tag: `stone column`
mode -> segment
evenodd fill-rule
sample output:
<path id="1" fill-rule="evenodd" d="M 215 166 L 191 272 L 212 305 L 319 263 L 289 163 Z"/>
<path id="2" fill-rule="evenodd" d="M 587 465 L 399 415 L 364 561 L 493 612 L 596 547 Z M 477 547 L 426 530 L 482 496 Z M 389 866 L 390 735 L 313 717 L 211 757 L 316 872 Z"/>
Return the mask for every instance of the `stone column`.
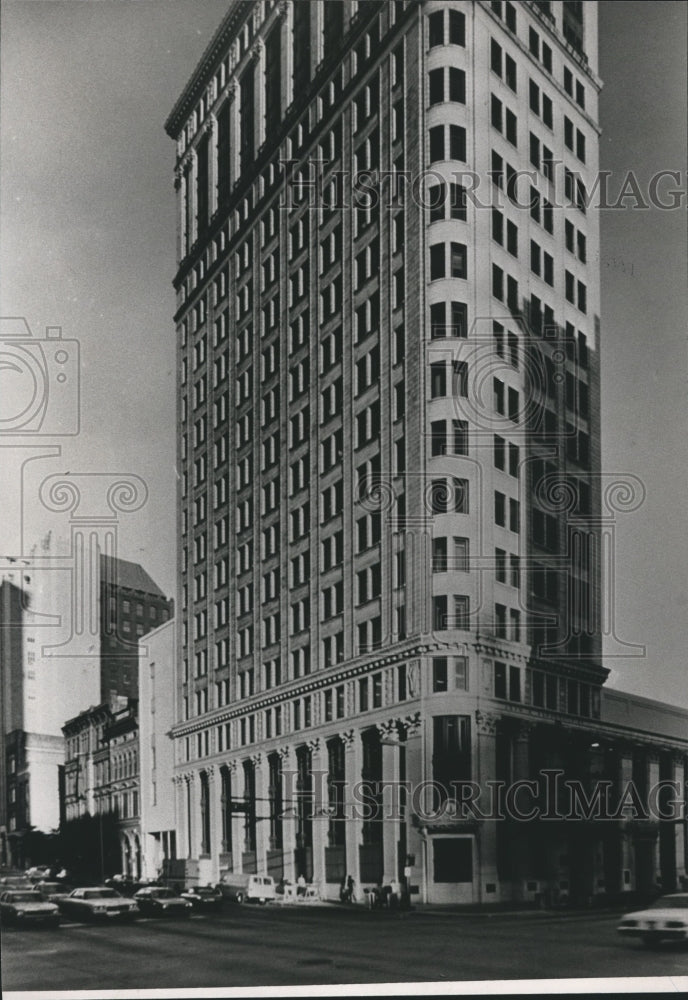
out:
<path id="1" fill-rule="evenodd" d="M 187 849 L 186 854 L 187 858 L 197 859 L 200 853 L 198 841 L 198 831 L 199 825 L 197 811 L 197 785 L 196 772 L 190 771 L 185 774 L 185 790 L 186 800 L 185 804 L 186 820 L 186 833 Z"/>
<path id="2" fill-rule="evenodd" d="M 281 21 L 282 75 L 281 83 L 282 103 L 281 113 L 284 113 L 293 100 L 293 5 L 292 0 L 280 0 L 279 10 Z"/>
<path id="3" fill-rule="evenodd" d="M 478 836 L 477 870 L 474 874 L 474 892 L 477 888 L 477 902 L 496 902 L 499 898 L 499 890 L 497 865 L 497 819 L 485 819 L 481 824 Z M 475 716 L 477 735 L 477 780 L 481 788 L 488 788 L 487 782 L 496 778 L 496 730 L 499 719 L 498 715 L 477 711 Z M 494 891 L 488 891 L 488 886 L 494 886 Z"/>
<path id="4" fill-rule="evenodd" d="M 514 840 L 509 846 L 513 859 L 513 895 L 515 899 L 531 901 L 533 895 L 527 892 L 526 884 L 530 874 L 530 860 L 528 828 L 527 823 L 521 823 L 516 826 Z M 530 779 L 530 744 L 532 725 L 527 723 L 520 723 L 514 736 L 512 745 L 513 753 L 513 761 L 512 778 L 514 782 Z M 502 885 L 501 890 L 502 896 L 506 895 L 507 887 Z"/>
<path id="5" fill-rule="evenodd" d="M 390 720 L 377 726 L 380 735 L 382 752 L 383 806 L 383 876 L 383 884 L 397 882 L 399 878 L 399 865 L 398 848 L 401 824 L 399 783 L 400 779 L 400 747 L 399 730 L 396 720 Z"/>
<path id="6" fill-rule="evenodd" d="M 619 880 L 619 888 L 623 891 L 630 891 L 636 889 L 636 876 L 634 851 L 632 838 L 627 827 L 628 820 L 623 819 L 619 835 L 621 839 L 619 852 L 621 869 L 618 874 Z M 618 772 L 618 784 L 614 791 L 617 801 L 632 780 L 633 770 L 633 758 L 631 749 L 625 749 L 620 752 Z M 628 872 L 628 881 L 623 873 Z"/>
<path id="7" fill-rule="evenodd" d="M 421 713 L 418 711 L 406 717 L 403 722 L 406 732 L 406 777 L 410 789 L 406 811 L 407 853 L 412 861 L 408 878 L 409 887 L 418 885 L 422 901 L 427 901 L 425 862 L 426 845 L 418 824 L 413 822 L 414 806 L 418 807 L 419 803 L 416 798 L 415 790 L 420 787 L 424 779 L 423 748 L 422 740 L 423 734 L 423 723 Z M 411 898 L 411 902 L 418 897 L 414 894 Z"/>
<path id="8" fill-rule="evenodd" d="M 217 121 L 213 114 L 209 114 L 206 120 L 205 127 L 208 136 L 209 144 L 209 157 L 208 202 L 209 218 L 212 218 L 218 207 L 217 185 L 218 183 L 218 157 L 217 142 L 218 136 Z"/>
<path id="9" fill-rule="evenodd" d="M 229 85 L 227 98 L 230 102 L 229 117 L 230 177 L 228 190 L 233 186 L 240 173 L 240 139 L 239 116 L 239 85 L 237 80 L 232 80 Z"/>
<path id="10" fill-rule="evenodd" d="M 267 873 L 267 852 L 269 844 L 269 787 L 268 764 L 266 754 L 258 753 L 251 758 L 254 767 L 255 779 L 255 793 L 256 799 L 255 806 L 256 828 L 256 872 L 261 873 Z"/>
<path id="11" fill-rule="evenodd" d="M 686 758 L 680 754 L 676 754 L 672 761 L 672 779 L 677 782 L 681 790 L 677 797 L 679 801 L 675 807 L 676 812 L 675 837 L 675 849 L 677 889 L 680 890 L 685 884 L 686 877 L 685 838 L 686 812 Z"/>
<path id="12" fill-rule="evenodd" d="M 266 139 L 265 116 L 265 44 L 260 36 L 254 43 L 251 53 L 254 63 L 254 110 L 256 151 L 261 148 Z"/>
<path id="13" fill-rule="evenodd" d="M 187 253 L 196 241 L 198 234 L 197 213 L 198 209 L 197 188 L 198 166 L 198 158 L 195 149 L 191 149 L 188 154 L 187 160 L 184 165 L 185 169 L 185 174 L 187 182 L 186 187 L 186 197 L 188 206 L 187 219 L 190 220 L 190 232 L 186 233 L 187 247 Z"/>
<path id="14" fill-rule="evenodd" d="M 655 822 L 656 835 L 652 847 L 653 871 L 653 880 L 655 885 L 658 889 L 662 889 L 662 883 L 660 853 L 660 847 L 659 824 Z M 657 786 L 659 781 L 659 752 L 651 749 L 648 753 L 648 792 Z"/>
<path id="15" fill-rule="evenodd" d="M 233 872 L 243 872 L 242 858 L 244 847 L 244 829 L 245 815 L 242 811 L 232 813 L 231 819 L 232 831 L 232 862 Z M 244 803 L 245 789 L 244 774 L 241 762 L 234 761 L 228 763 L 232 773 L 232 800 L 243 807 Z"/>
<path id="16" fill-rule="evenodd" d="M 208 774 L 209 788 L 210 827 L 211 834 L 210 839 L 211 869 L 210 881 L 214 884 L 219 881 L 219 860 L 222 849 L 222 827 L 221 776 L 217 767 L 211 765 L 206 768 Z"/>
<path id="17" fill-rule="evenodd" d="M 297 875 L 295 865 L 296 833 L 296 768 L 291 746 L 284 746 L 279 749 L 282 763 L 282 783 L 283 805 L 282 831 L 283 851 L 283 864 L 284 878 L 295 882 Z"/>
<path id="18" fill-rule="evenodd" d="M 186 815 L 185 782 L 184 777 L 180 774 L 176 774 L 173 778 L 174 793 L 175 801 L 175 826 L 177 846 L 177 855 L 181 858 L 188 856 Z"/>
<path id="19" fill-rule="evenodd" d="M 326 886 L 325 857 L 325 847 L 327 843 L 328 821 L 327 775 L 328 769 L 326 747 L 323 740 L 316 738 L 308 743 L 311 754 L 311 765 L 313 796 L 312 848 L 313 854 L 313 883 L 319 885 L 323 894 Z"/>
<path id="20" fill-rule="evenodd" d="M 359 901 L 363 898 L 360 887 L 360 868 L 359 847 L 362 835 L 362 820 L 360 816 L 360 807 L 357 807 L 353 797 L 353 789 L 361 782 L 362 762 L 362 746 L 359 729 L 349 729 L 339 734 L 344 744 L 345 750 L 345 774 L 344 807 L 346 819 L 346 864 L 347 874 L 353 878 L 355 885 L 355 894 Z"/>

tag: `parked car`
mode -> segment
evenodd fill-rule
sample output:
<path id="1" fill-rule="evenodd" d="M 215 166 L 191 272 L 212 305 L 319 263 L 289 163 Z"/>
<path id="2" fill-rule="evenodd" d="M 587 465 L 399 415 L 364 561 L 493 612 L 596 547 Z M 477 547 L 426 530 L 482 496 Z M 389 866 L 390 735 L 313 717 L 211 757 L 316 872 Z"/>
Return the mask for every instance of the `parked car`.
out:
<path id="1" fill-rule="evenodd" d="M 0 918 L 5 923 L 19 924 L 23 925 L 32 924 L 45 924 L 56 927 L 60 921 L 60 914 L 57 906 L 42 899 L 39 893 L 32 890 L 22 889 L 24 890 L 8 890 L 0 893 Z"/>
<path id="2" fill-rule="evenodd" d="M 622 918 L 617 929 L 622 936 L 640 938 L 643 943 L 648 946 L 664 940 L 688 940 L 688 892 L 664 896 L 652 903 L 647 909 L 629 913 Z"/>
<path id="3" fill-rule="evenodd" d="M 13 875 L 0 878 L 0 891 L 7 889 L 15 889 L 19 890 L 23 889 L 28 890 L 32 889 L 33 885 L 32 881 L 24 875 Z"/>
<path id="4" fill-rule="evenodd" d="M 41 898 L 50 902 L 56 903 L 70 894 L 72 887 L 58 881 L 39 881 L 34 886 L 34 891 L 40 894 Z"/>
<path id="5" fill-rule="evenodd" d="M 210 886 L 194 886 L 190 887 L 180 894 L 182 897 L 191 903 L 194 909 L 203 910 L 218 910 L 222 908 L 224 903 L 224 897 L 222 892 L 218 888 Z"/>
<path id="6" fill-rule="evenodd" d="M 181 896 L 175 895 L 172 889 L 162 886 L 150 886 L 139 889 L 133 897 L 141 912 L 150 915 L 177 915 L 190 916 L 193 907 L 191 902 Z"/>
<path id="7" fill-rule="evenodd" d="M 105 880 L 104 885 L 113 889 L 123 895 L 131 897 L 142 887 L 141 882 L 124 875 L 116 875 Z"/>
<path id="8" fill-rule="evenodd" d="M 224 897 L 238 903 L 253 901 L 264 903 L 269 899 L 275 899 L 276 895 L 275 883 L 272 877 L 254 874 L 226 873 L 217 887 Z"/>
<path id="9" fill-rule="evenodd" d="M 138 905 L 109 887 L 99 886 L 95 887 L 77 887 L 67 896 L 59 900 L 58 904 L 60 911 L 63 915 L 81 919 L 111 919 L 115 918 L 132 919 L 138 911 Z"/>

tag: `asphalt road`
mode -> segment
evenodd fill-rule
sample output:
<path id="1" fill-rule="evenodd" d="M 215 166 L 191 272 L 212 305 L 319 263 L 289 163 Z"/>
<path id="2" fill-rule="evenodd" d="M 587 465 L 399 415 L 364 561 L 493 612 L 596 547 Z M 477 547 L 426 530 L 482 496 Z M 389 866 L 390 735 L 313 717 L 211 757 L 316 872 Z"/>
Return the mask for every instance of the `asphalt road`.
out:
<path id="1" fill-rule="evenodd" d="M 638 943 L 621 940 L 616 933 L 617 918 L 609 915 L 535 916 L 482 916 L 432 912 L 390 913 L 336 907 L 286 908 L 229 905 L 223 913 L 179 918 L 140 918 L 133 924 L 99 926 L 65 922 L 60 929 L 4 930 L 2 944 L 2 983 L 4 991 L 127 989 L 164 988 L 181 992 L 181 988 L 332 984 L 538 978 L 688 976 L 688 945 L 667 945 L 648 951 Z"/>

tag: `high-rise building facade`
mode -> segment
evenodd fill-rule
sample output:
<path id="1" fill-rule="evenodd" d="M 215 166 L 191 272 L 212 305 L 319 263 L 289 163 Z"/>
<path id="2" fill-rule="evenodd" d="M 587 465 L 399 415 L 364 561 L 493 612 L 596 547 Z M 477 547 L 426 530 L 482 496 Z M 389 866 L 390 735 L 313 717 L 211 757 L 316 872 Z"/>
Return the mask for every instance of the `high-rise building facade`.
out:
<path id="1" fill-rule="evenodd" d="M 462 782 L 514 781 L 560 765 L 573 776 L 616 766 L 589 749 L 598 724 L 602 683 L 600 603 L 599 222 L 589 197 L 598 169 L 597 5 L 593 2 L 267 2 L 234 2 L 165 124 L 177 150 L 178 237 L 177 306 L 180 615 L 175 754 L 178 850 L 203 882 L 231 869 L 313 879 L 332 897 L 348 874 L 360 886 L 403 880 L 411 893 L 432 901 L 497 901 L 579 886 L 586 896 L 622 883 L 619 851 L 569 845 L 569 830 L 545 824 L 537 829 L 449 809 Z M 393 782 L 408 788 L 394 804 Z"/>

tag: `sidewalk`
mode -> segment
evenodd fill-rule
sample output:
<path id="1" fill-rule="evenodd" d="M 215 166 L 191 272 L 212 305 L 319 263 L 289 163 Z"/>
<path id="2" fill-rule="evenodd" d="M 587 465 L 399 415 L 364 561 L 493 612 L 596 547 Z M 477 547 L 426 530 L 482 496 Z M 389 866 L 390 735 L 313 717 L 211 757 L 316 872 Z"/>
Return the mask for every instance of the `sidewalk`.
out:
<path id="1" fill-rule="evenodd" d="M 628 912 L 632 905 L 611 904 L 607 906 L 554 908 L 524 907 L 519 903 L 487 906 L 448 904 L 414 903 L 410 909 L 386 908 L 378 908 L 371 910 L 364 904 L 357 902 L 353 904 L 343 904 L 336 900 L 323 900 L 316 904 L 352 913 L 358 911 L 375 914 L 385 914 L 402 918 L 431 917 L 451 917 L 461 919 L 499 920 L 520 919 L 537 921 L 544 920 L 570 921 L 575 920 L 608 919 Z"/>

